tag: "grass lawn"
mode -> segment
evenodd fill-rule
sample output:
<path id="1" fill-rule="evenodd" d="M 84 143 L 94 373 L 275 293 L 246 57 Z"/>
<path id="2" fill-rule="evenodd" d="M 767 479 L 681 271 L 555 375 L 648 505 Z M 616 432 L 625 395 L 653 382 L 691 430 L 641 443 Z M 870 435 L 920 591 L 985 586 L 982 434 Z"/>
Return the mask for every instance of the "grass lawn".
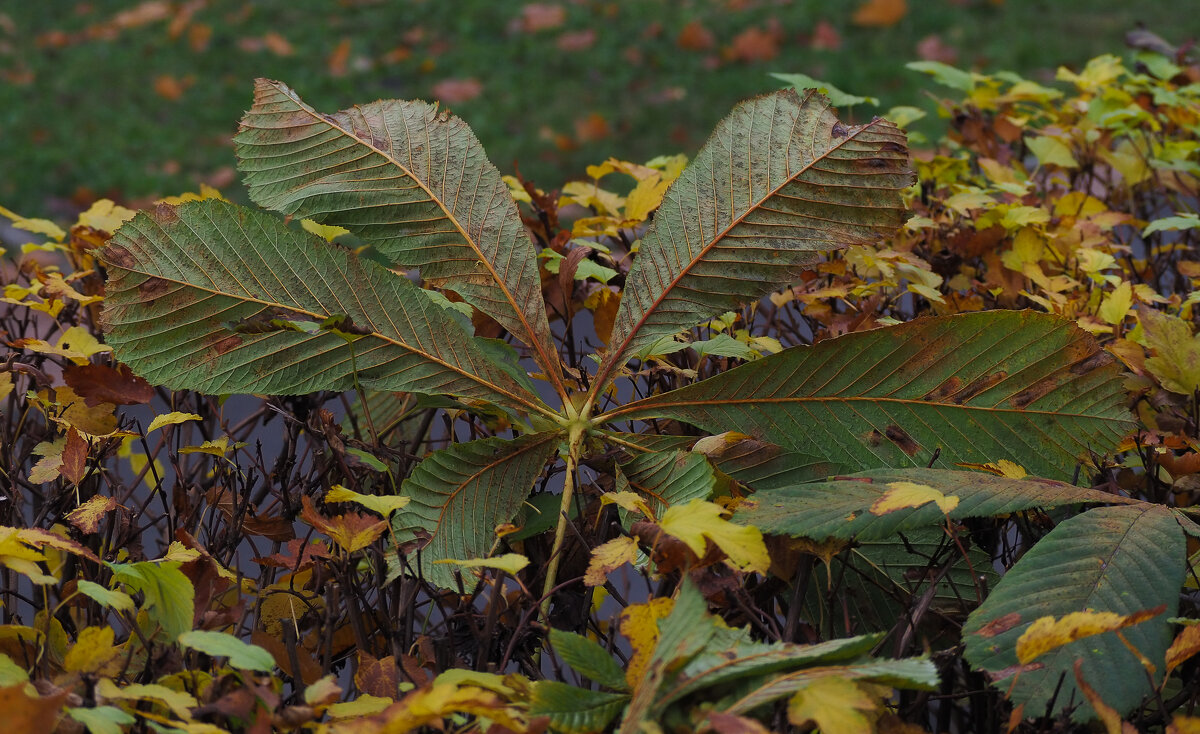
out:
<path id="1" fill-rule="evenodd" d="M 204 180 L 238 196 L 230 139 L 258 76 L 281 79 L 319 110 L 330 111 L 379 98 L 440 98 L 471 124 L 502 172 L 515 168 L 550 188 L 610 155 L 641 161 L 662 153 L 695 152 L 714 123 L 739 99 L 779 87 L 768 72 L 803 72 L 850 92 L 881 98 L 880 112 L 900 103 L 933 107 L 922 90 L 934 87 L 903 64 L 930 55 L 968 67 L 1012 70 L 1043 81 L 1058 64 L 1077 65 L 1100 52 L 1122 53 L 1122 35 L 1139 21 L 1174 44 L 1200 36 L 1200 16 L 1193 0 L 1136 3 L 1120 0 L 910 0 L 907 14 L 890 27 L 860 27 L 851 21 L 860 0 L 608 0 L 565 0 L 529 4 L 491 0 L 152 0 L 146 2 L 44 0 L 0 4 L 0 203 L 28 216 L 62 216 L 94 196 L 132 200 L 195 189 Z M 854 109 L 861 118 L 877 110 Z"/>

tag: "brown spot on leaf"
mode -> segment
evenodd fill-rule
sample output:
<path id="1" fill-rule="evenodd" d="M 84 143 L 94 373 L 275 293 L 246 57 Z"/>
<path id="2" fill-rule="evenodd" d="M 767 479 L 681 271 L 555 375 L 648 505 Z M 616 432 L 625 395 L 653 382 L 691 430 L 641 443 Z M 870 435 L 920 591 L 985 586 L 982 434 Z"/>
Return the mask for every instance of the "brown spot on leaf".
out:
<path id="1" fill-rule="evenodd" d="M 1106 351 L 1097 351 L 1089 356 L 1071 365 L 1069 369 L 1072 374 L 1079 375 L 1083 375 L 1110 363 L 1114 360 Z"/>
<path id="2" fill-rule="evenodd" d="M 243 342 L 242 337 L 235 335 L 231 335 L 221 339 L 211 346 L 216 355 L 223 355 L 240 346 Z"/>
<path id="3" fill-rule="evenodd" d="M 831 133 L 834 138 L 844 138 L 848 136 L 849 132 L 848 128 L 844 124 L 839 121 L 834 123 Z"/>
<path id="4" fill-rule="evenodd" d="M 882 442 L 884 436 L 877 430 L 873 429 L 866 437 L 866 441 L 870 446 L 875 447 L 879 446 Z"/>
<path id="5" fill-rule="evenodd" d="M 1014 408 L 1022 409 L 1053 391 L 1061 384 L 1060 380 L 1061 378 L 1055 375 L 1051 375 L 1036 382 L 1026 389 L 1018 393 L 1011 398 L 1009 402 Z"/>
<path id="6" fill-rule="evenodd" d="M 905 454 L 912 456 L 919 452 L 920 447 L 910 435 L 902 428 L 896 425 L 888 425 L 885 430 L 886 437 L 899 447 Z"/>
<path id="7" fill-rule="evenodd" d="M 175 223 L 179 218 L 176 205 L 166 204 L 157 204 L 153 211 L 154 220 L 159 224 L 164 226 Z"/>
<path id="8" fill-rule="evenodd" d="M 958 392 L 962 387 L 962 380 L 956 376 L 952 376 L 946 380 L 923 396 L 920 400 L 932 402 L 943 402 L 952 395 Z"/>
<path id="9" fill-rule="evenodd" d="M 985 624 L 977 633 L 980 637 L 991 638 L 1009 630 L 1021 622 L 1021 617 L 1019 613 L 1014 612 L 997 618 Z"/>
<path id="10" fill-rule="evenodd" d="M 104 262 L 123 268 L 128 269 L 132 267 L 135 261 L 134 256 L 124 247 L 114 244 L 109 244 L 99 252 L 100 259 Z"/>
<path id="11" fill-rule="evenodd" d="M 149 302 L 163 295 L 170 290 L 171 286 L 170 282 L 161 278 L 150 276 L 138 286 L 139 295 L 143 301 Z"/>
<path id="12" fill-rule="evenodd" d="M 1008 377 L 1008 372 L 1001 370 L 978 378 L 967 385 L 960 391 L 954 394 L 953 398 L 953 402 L 957 404 L 962 404 L 970 400 L 994 386 L 998 384 Z"/>

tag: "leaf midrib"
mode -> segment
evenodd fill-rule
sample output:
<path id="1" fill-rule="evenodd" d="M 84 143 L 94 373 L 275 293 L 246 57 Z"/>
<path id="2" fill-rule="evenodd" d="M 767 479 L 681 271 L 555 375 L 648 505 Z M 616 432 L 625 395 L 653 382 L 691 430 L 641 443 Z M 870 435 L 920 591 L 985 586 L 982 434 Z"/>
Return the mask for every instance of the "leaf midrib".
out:
<path id="1" fill-rule="evenodd" d="M 462 225 L 447 204 L 431 190 L 419 176 L 393 156 L 361 138 L 335 122 L 332 115 L 326 116 L 321 114 L 300 99 L 292 90 L 272 81 L 271 85 L 286 96 L 316 123 L 326 124 L 384 158 L 413 180 L 439 208 L 464 240 L 463 244 L 471 249 L 476 255 L 476 260 L 484 265 L 493 281 L 504 295 L 505 299 L 530 340 L 529 346 L 537 352 L 539 362 L 561 396 L 565 398 L 567 392 L 558 368 L 557 353 L 552 360 L 546 353 L 546 347 L 537 336 L 537 332 L 529 322 L 506 283 Z M 295 193 L 298 189 L 292 188 L 288 190 Z"/>
<path id="2" fill-rule="evenodd" d="M 481 378 L 476 374 L 459 368 L 443 359 L 404 342 L 390 337 L 373 329 L 369 335 L 433 362 L 449 371 L 464 377 L 529 409 L 551 418 L 558 419 L 558 414 L 548 408 Z M 245 303 L 259 304 L 268 307 L 273 307 L 308 316 L 322 321 L 332 315 L 312 311 L 292 304 L 266 300 L 247 295 L 234 294 L 155 273 L 151 273 L 144 270 L 123 267 L 119 269 L 149 278 L 154 278 L 177 285 Z"/>
<path id="3" fill-rule="evenodd" d="M 1102 419 L 1103 416 L 1081 413 L 1067 413 L 1059 411 L 993 407 L 976 405 L 923 401 L 918 399 L 864 396 L 841 397 L 835 396 L 802 396 L 798 397 L 754 397 L 719 399 L 693 399 L 650 403 L 654 398 L 626 405 L 596 417 L 596 424 L 610 423 L 630 414 L 651 414 L 655 411 L 683 407 L 710 406 L 746 406 L 766 403 L 781 404 L 810 403 L 889 403 L 977 411 L 985 411 L 990 414 L 1046 415 L 1060 417 L 1091 419 Z M 1107 421 L 1133 423 L 1126 418 L 1111 418 Z"/>

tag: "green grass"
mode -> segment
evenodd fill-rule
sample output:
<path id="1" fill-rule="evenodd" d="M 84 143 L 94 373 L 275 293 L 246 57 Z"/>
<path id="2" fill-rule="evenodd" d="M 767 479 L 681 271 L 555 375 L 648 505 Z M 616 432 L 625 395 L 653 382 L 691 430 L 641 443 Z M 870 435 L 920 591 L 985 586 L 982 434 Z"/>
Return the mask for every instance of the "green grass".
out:
<path id="1" fill-rule="evenodd" d="M 448 105 L 471 124 L 501 171 L 511 172 L 517 162 L 525 175 L 550 188 L 610 155 L 639 161 L 670 152 L 695 152 L 712 126 L 738 100 L 777 87 L 768 71 L 804 72 L 848 91 L 881 98 L 881 111 L 899 103 L 933 107 L 922 90 L 932 88 L 926 79 L 903 68 L 917 58 L 916 42 L 933 33 L 959 52 L 959 66 L 1013 70 L 1036 79 L 1051 78 L 1057 64 L 1076 65 L 1103 52 L 1122 53 L 1122 35 L 1139 20 L 1175 44 L 1200 35 L 1200 18 L 1186 2 L 1130 3 L 1126 0 L 1006 0 L 911 0 L 909 13 L 893 28 L 856 28 L 849 21 L 857 2 L 672 0 L 564 1 L 565 22 L 557 28 L 529 33 L 517 29 L 523 3 L 488 0 L 342 0 L 336 3 L 312 0 L 210 0 L 191 19 L 213 29 L 206 49 L 192 50 L 187 32 L 171 39 L 166 19 L 126 29 L 113 40 L 80 38 L 56 49 L 47 33 L 82 34 L 137 2 L 45 0 L 4 5 L 0 26 L 0 203 L 29 216 L 58 215 L 94 195 L 129 201 L 191 189 L 225 170 L 224 190 L 236 195 L 240 187 L 227 181 L 234 160 L 229 139 L 249 101 L 254 76 L 282 79 L 318 109 L 330 111 L 379 98 L 433 98 L 433 84 L 448 78 L 476 78 L 484 89 L 476 99 Z M 782 34 L 777 57 L 766 62 L 714 61 L 737 34 L 751 27 L 765 28 L 772 18 Z M 612 134 L 567 151 L 555 146 L 555 135 L 575 136 L 575 121 L 593 113 L 607 120 Z M 702 22 L 717 38 L 712 51 L 686 51 L 675 45 L 679 30 L 692 19 Z M 289 56 L 244 50 L 244 40 L 272 31 L 286 39 L 295 52 Z M 819 20 L 829 21 L 842 37 L 837 50 L 815 50 L 804 40 Z M 596 32 L 595 44 L 583 51 L 561 51 L 556 43 L 561 33 L 591 28 Z M 155 92 L 156 77 L 194 80 L 177 101 Z M 327 60 L 343 38 L 351 44 L 345 75 L 332 76 Z M 409 48 L 409 57 L 386 64 L 384 55 L 401 46 Z"/>

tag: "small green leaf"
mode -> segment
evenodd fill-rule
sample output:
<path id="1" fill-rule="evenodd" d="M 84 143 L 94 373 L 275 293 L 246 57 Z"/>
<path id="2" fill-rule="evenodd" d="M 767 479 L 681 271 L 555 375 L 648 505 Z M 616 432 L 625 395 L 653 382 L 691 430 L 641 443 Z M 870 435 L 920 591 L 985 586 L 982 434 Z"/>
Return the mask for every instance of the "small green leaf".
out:
<path id="1" fill-rule="evenodd" d="M 543 680 L 535 683 L 529 712 L 531 716 L 548 716 L 554 730 L 574 734 L 586 734 L 602 731 L 622 709 L 629 700 L 629 694 L 586 690 L 556 681 Z"/>
<path id="2" fill-rule="evenodd" d="M 1151 222 L 1143 229 L 1142 236 L 1146 237 L 1156 232 L 1163 231 L 1174 231 L 1185 230 L 1200 227 L 1200 216 L 1195 213 L 1187 212 L 1169 217 L 1158 219 Z"/>
<path id="3" fill-rule="evenodd" d="M 782 81 L 799 91 L 810 89 L 815 89 L 825 94 L 833 106 L 839 108 L 850 107 L 860 104 L 879 105 L 879 100 L 874 97 L 859 96 L 847 93 L 827 82 L 821 81 L 801 73 L 771 73 L 771 76 Z"/>
<path id="4" fill-rule="evenodd" d="M 67 714 L 73 719 L 87 727 L 91 734 L 121 734 L 126 731 L 125 726 L 135 724 L 137 719 L 122 709 L 112 706 L 98 706 L 93 708 L 79 707 L 70 707 L 65 709 Z"/>
<path id="5" fill-rule="evenodd" d="M 132 611 L 135 607 L 133 600 L 129 595 L 119 590 L 109 589 L 99 584 L 85 580 L 78 580 L 77 585 L 77 590 L 102 606 L 112 608 L 118 611 Z"/>
<path id="6" fill-rule="evenodd" d="M 936 83 L 963 92 L 970 93 L 974 88 L 975 84 L 973 75 L 969 72 L 961 70 L 943 63 L 934 61 L 919 61 L 906 63 L 905 68 L 930 75 Z"/>
<path id="7" fill-rule="evenodd" d="M 573 669 L 605 687 L 620 691 L 624 691 L 628 689 L 624 670 L 617 664 L 612 655 L 595 641 L 578 634 L 557 629 L 550 629 L 550 640 L 555 650 Z"/>
<path id="8" fill-rule="evenodd" d="M 276 664 L 271 654 L 261 647 L 247 643 L 228 633 L 205 630 L 193 630 L 181 634 L 177 640 L 182 646 L 197 650 L 213 657 L 227 657 L 231 667 L 260 672 L 271 672 Z"/>

